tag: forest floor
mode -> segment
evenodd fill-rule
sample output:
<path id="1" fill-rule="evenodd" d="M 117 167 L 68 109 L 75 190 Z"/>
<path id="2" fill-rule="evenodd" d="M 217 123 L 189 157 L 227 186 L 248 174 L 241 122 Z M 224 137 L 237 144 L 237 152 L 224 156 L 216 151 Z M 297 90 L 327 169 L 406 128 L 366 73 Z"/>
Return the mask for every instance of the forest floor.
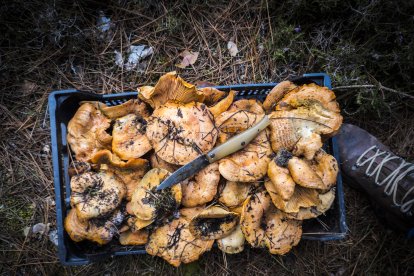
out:
<path id="1" fill-rule="evenodd" d="M 143 255 L 112 258 L 103 262 L 77 267 L 63 267 L 57 257 L 57 248 L 46 234 L 24 235 L 24 228 L 40 223 L 49 224 L 49 231 L 56 229 L 49 121 L 47 98 L 51 91 L 72 88 L 100 93 L 117 93 L 136 90 L 140 85 L 153 85 L 162 74 L 175 70 L 189 82 L 205 81 L 222 85 L 228 84 L 278 82 L 287 78 L 313 72 L 329 73 L 346 122 L 357 124 L 376 135 L 397 154 L 409 160 L 414 160 L 414 17 L 413 1 L 358 0 L 350 1 L 327 0 L 241 1 L 111 1 L 19 1 L 2 1 L 0 8 L 0 215 L 0 275 L 108 275 L 137 274 L 220 275 L 303 274 L 326 275 L 409 275 L 414 273 L 414 241 L 388 229 L 376 219 L 373 209 L 366 197 L 345 185 L 346 214 L 349 231 L 345 240 L 322 242 L 304 240 L 286 256 L 269 255 L 266 250 L 248 249 L 237 255 L 223 255 L 217 248 L 207 253 L 194 263 L 173 268 L 160 258 Z M 116 65 L 115 51 L 126 57 L 131 45 L 151 46 L 155 52 L 133 69 Z M 179 55 L 186 50 L 200 53 L 195 63 L 183 69 L 176 66 L 183 59 Z M 238 53 L 232 56 L 227 48 L 229 40 L 237 45 Z M 111 20 L 109 26 L 98 22 L 103 14 Z"/>

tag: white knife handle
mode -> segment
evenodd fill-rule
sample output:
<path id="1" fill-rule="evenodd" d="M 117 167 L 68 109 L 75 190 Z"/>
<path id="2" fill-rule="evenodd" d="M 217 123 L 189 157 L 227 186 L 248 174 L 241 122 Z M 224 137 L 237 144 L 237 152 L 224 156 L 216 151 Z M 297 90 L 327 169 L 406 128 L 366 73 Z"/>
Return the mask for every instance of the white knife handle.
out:
<path id="1" fill-rule="evenodd" d="M 248 144 L 263 130 L 270 124 L 269 116 L 265 115 L 262 120 L 252 127 L 231 138 L 229 140 L 208 152 L 206 156 L 210 163 L 212 163 L 225 157 L 244 148 Z"/>

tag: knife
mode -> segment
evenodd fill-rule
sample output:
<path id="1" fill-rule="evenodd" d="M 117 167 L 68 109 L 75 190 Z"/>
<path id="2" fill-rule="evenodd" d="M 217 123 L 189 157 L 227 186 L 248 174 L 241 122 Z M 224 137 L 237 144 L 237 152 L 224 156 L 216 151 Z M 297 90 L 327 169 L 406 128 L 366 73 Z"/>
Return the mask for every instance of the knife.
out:
<path id="1" fill-rule="evenodd" d="M 210 164 L 219 160 L 244 148 L 248 144 L 263 130 L 270 124 L 269 116 L 265 115 L 262 120 L 250 128 L 233 137 L 224 143 L 213 149 L 209 152 L 198 157 L 177 170 L 173 173 L 159 185 L 156 189 L 158 191 L 169 187 L 184 180 L 193 175 Z"/>

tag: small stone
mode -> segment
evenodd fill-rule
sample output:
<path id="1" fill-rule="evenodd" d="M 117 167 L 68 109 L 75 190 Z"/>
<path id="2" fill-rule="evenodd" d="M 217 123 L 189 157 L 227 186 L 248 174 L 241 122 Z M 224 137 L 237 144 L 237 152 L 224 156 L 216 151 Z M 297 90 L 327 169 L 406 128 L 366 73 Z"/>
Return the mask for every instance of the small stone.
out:
<path id="1" fill-rule="evenodd" d="M 27 237 L 28 233 L 29 234 L 31 227 L 25 227 L 23 231 L 24 236 Z"/>
<path id="2" fill-rule="evenodd" d="M 239 51 L 238 50 L 237 45 L 232 41 L 228 41 L 227 48 L 229 52 L 232 57 L 235 57 Z"/>
<path id="3" fill-rule="evenodd" d="M 115 57 L 115 64 L 120 67 L 122 67 L 124 64 L 124 60 L 122 55 L 121 52 L 120 52 L 116 50 L 114 51 Z"/>
<path id="4" fill-rule="evenodd" d="M 45 198 L 45 202 L 50 206 L 55 206 L 56 204 L 56 203 L 52 196 L 49 196 Z"/>
<path id="5" fill-rule="evenodd" d="M 58 237 L 57 230 L 55 229 L 53 230 L 51 230 L 49 234 L 49 240 L 56 246 L 58 246 Z"/>
<path id="6" fill-rule="evenodd" d="M 50 152 L 50 147 L 47 143 L 42 149 L 42 153 L 45 154 L 49 154 Z"/>
<path id="7" fill-rule="evenodd" d="M 111 19 L 105 16 L 102 10 L 101 12 L 100 10 L 99 15 L 100 15 L 97 21 L 97 28 L 102 32 L 106 32 L 110 30 L 111 24 Z"/>

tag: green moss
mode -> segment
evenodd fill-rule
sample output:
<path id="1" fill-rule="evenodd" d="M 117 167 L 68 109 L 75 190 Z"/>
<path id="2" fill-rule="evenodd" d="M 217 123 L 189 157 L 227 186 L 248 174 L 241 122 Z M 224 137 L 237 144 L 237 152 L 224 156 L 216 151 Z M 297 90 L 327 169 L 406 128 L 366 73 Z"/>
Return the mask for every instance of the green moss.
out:
<path id="1" fill-rule="evenodd" d="M 286 64 L 295 61 L 302 60 L 306 56 L 306 52 L 303 51 L 303 33 L 295 32 L 295 26 L 288 23 L 282 20 L 279 20 L 274 23 L 272 27 L 272 32 L 268 38 L 264 45 L 266 49 L 273 59 L 280 61 Z"/>
<path id="2" fill-rule="evenodd" d="M 163 21 L 163 27 L 167 30 L 169 34 L 173 34 L 180 30 L 182 25 L 182 21 L 180 17 L 176 16 L 177 15 L 168 14 Z"/>
<path id="3" fill-rule="evenodd" d="M 4 225 L 5 229 L 16 232 L 20 231 L 29 224 L 31 219 L 32 219 L 35 212 L 35 206 L 26 202 L 24 202 L 21 198 L 17 197 L 6 197 L 0 209 L 0 215 L 4 220 Z"/>

